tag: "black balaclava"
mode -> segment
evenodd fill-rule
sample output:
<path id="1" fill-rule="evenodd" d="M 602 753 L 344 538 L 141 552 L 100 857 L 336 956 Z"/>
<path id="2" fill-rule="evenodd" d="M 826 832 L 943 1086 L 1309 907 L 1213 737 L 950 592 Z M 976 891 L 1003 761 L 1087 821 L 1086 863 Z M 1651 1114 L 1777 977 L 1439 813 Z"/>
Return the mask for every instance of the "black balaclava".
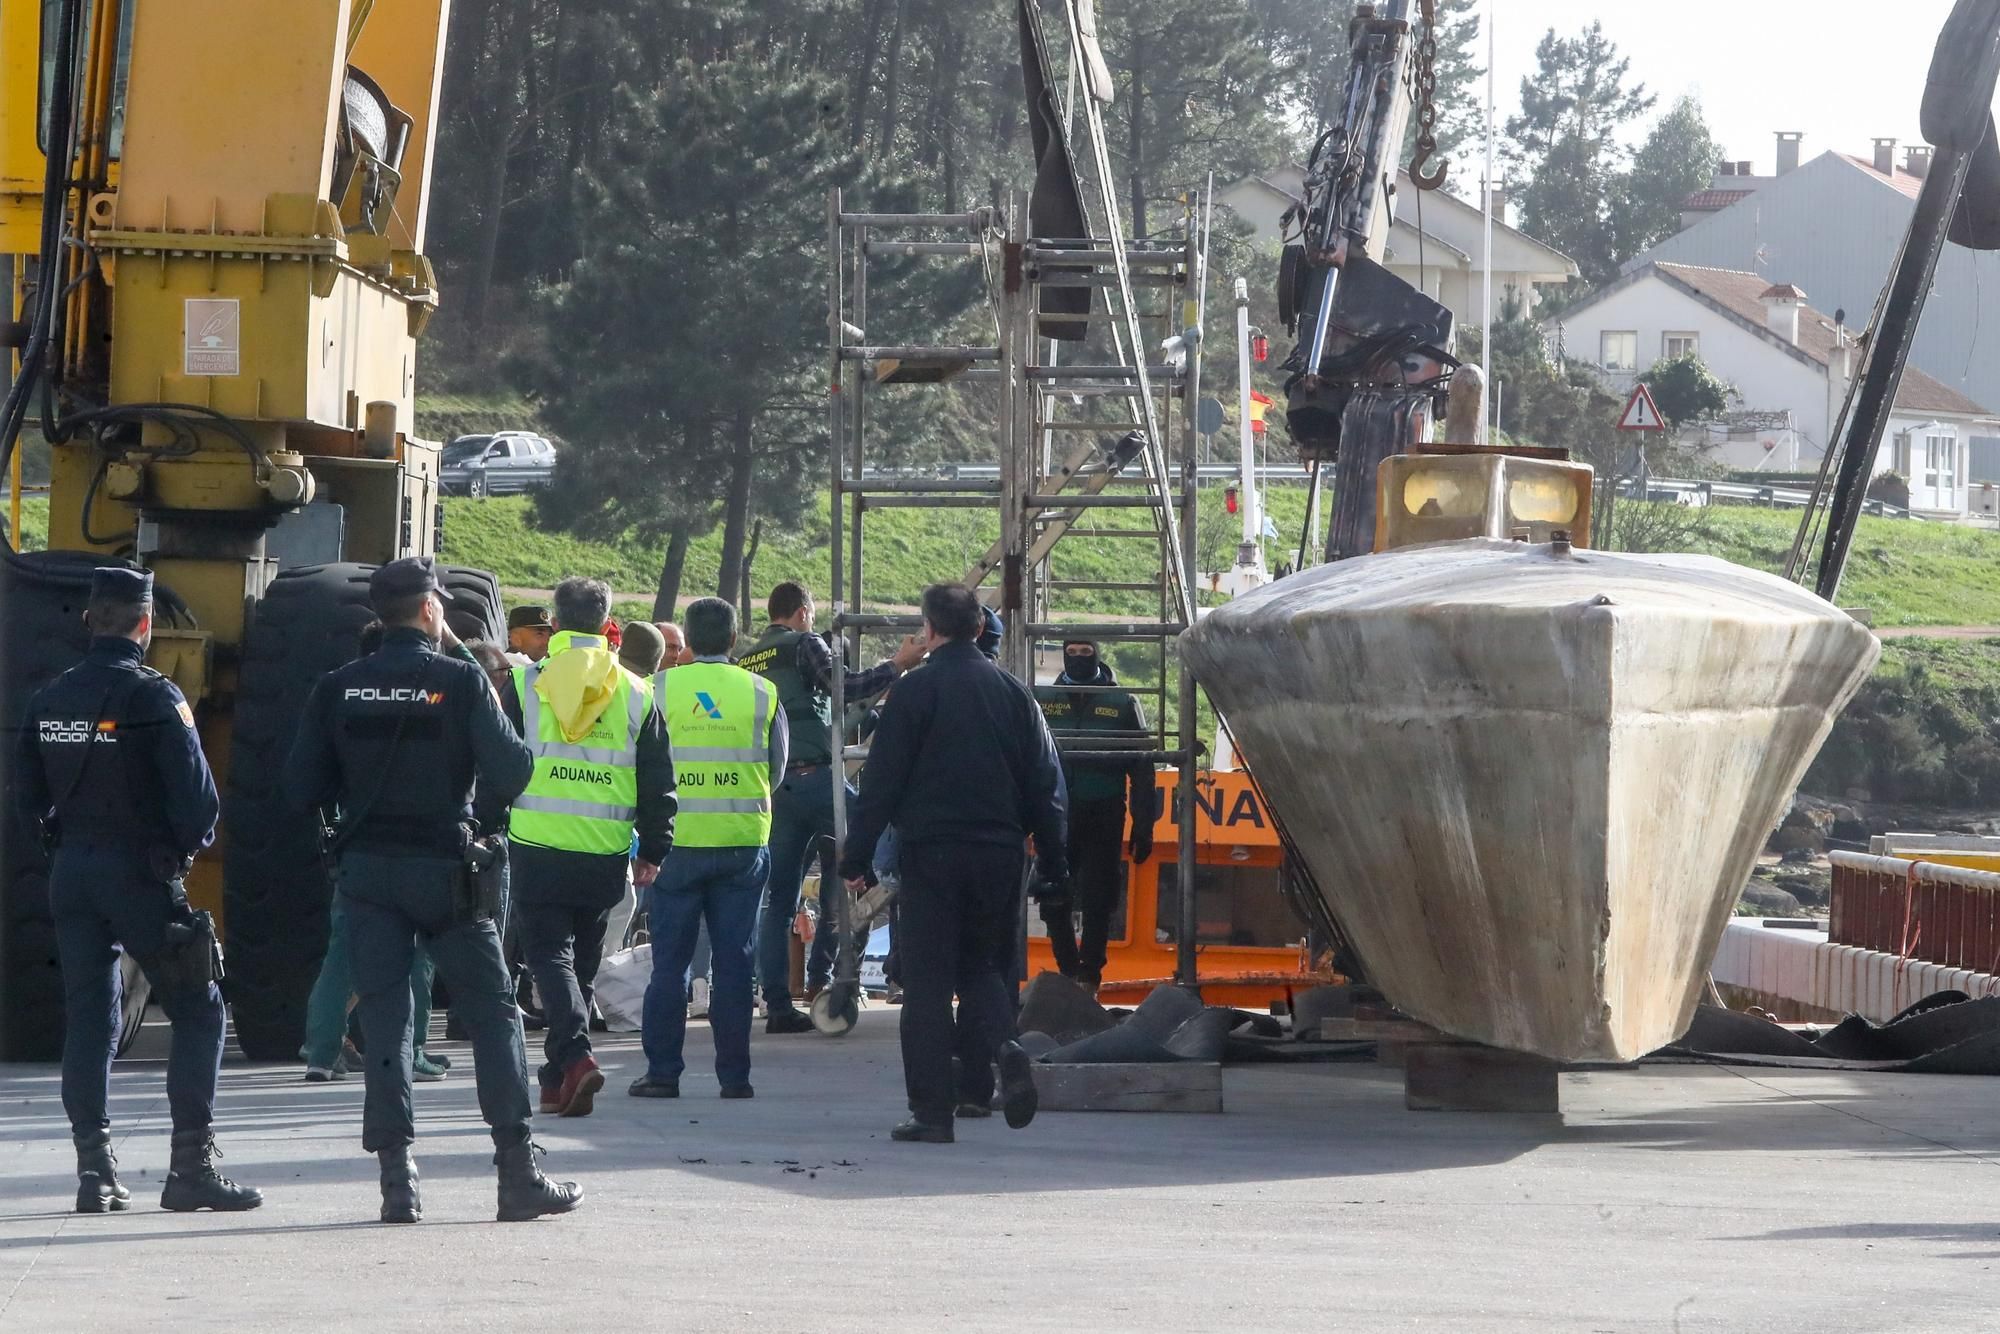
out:
<path id="1" fill-rule="evenodd" d="M 1095 683 L 1099 675 L 1100 663 L 1097 644 L 1089 641 L 1067 641 L 1064 646 L 1065 675 L 1071 683 L 1085 685 Z"/>

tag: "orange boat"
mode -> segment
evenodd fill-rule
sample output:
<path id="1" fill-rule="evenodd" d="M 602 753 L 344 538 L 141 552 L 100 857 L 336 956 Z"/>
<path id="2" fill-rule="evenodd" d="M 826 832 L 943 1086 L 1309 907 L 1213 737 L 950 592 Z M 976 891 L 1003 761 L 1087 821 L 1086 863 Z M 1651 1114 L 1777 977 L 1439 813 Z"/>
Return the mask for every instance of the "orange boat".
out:
<path id="1" fill-rule="evenodd" d="M 1262 1010 L 1291 992 L 1337 979 L 1330 972 L 1314 969 L 1300 923 L 1280 890 L 1282 850 L 1277 832 L 1249 776 L 1241 771 L 1203 771 L 1197 776 L 1196 875 L 1199 980 L 1207 1003 Z M 1107 1004 L 1135 1005 L 1155 988 L 1174 982 L 1179 911 L 1177 800 L 1178 772 L 1160 771 L 1154 855 L 1141 865 L 1124 860 L 1125 892 L 1112 920 L 1099 999 Z M 1029 913 L 1028 975 L 1056 970 L 1044 925 Z"/>

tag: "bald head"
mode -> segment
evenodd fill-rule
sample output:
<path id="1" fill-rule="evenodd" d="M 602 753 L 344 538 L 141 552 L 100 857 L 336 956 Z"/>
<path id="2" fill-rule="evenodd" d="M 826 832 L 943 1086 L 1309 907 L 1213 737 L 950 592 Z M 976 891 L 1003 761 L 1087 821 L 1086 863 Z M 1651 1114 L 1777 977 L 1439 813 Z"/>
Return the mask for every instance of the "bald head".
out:
<path id="1" fill-rule="evenodd" d="M 652 623 L 661 635 L 665 644 L 663 666 L 669 669 L 682 664 L 690 659 L 684 633 L 678 625 L 669 621 Z"/>

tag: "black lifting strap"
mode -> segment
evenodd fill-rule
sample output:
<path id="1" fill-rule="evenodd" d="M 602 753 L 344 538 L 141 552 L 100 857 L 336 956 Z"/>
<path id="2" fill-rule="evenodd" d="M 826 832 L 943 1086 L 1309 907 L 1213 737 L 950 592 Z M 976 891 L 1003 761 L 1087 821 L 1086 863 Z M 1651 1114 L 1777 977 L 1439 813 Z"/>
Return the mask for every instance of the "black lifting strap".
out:
<path id="1" fill-rule="evenodd" d="M 413 697 L 408 707 L 401 711 L 373 791 L 362 806 L 335 823 L 325 841 L 324 856 L 330 863 L 352 839 L 373 811 L 386 790 L 394 770 L 394 762 L 404 735 L 406 724 L 418 705 Z M 422 696 L 433 660 L 437 654 L 426 654 L 412 688 L 414 696 Z"/>

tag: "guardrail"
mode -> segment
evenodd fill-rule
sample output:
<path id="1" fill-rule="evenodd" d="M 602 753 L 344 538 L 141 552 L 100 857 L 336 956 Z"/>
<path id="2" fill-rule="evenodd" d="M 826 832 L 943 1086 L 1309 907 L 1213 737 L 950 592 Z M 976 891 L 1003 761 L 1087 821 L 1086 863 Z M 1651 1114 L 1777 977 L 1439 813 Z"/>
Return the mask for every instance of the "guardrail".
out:
<path id="1" fill-rule="evenodd" d="M 1723 502 L 1762 506 L 1768 508 L 1803 508 L 1812 502 L 1810 490 L 1749 483 L 1734 483 L 1721 481 L 1648 478 L 1644 484 L 1644 500 L 1703 506 Z M 1874 499 L 1864 500 L 1863 513 L 1877 517 L 1912 518 L 1908 510 Z M 1641 482 L 1636 478 L 1625 478 L 1616 483 L 1621 497 L 1640 498 Z"/>
<path id="2" fill-rule="evenodd" d="M 1832 944 L 1858 947 L 1948 967 L 1992 973 L 2000 971 L 2000 873 L 1885 856 L 1835 851 L 1829 855 L 1833 867 L 1829 939 Z"/>

